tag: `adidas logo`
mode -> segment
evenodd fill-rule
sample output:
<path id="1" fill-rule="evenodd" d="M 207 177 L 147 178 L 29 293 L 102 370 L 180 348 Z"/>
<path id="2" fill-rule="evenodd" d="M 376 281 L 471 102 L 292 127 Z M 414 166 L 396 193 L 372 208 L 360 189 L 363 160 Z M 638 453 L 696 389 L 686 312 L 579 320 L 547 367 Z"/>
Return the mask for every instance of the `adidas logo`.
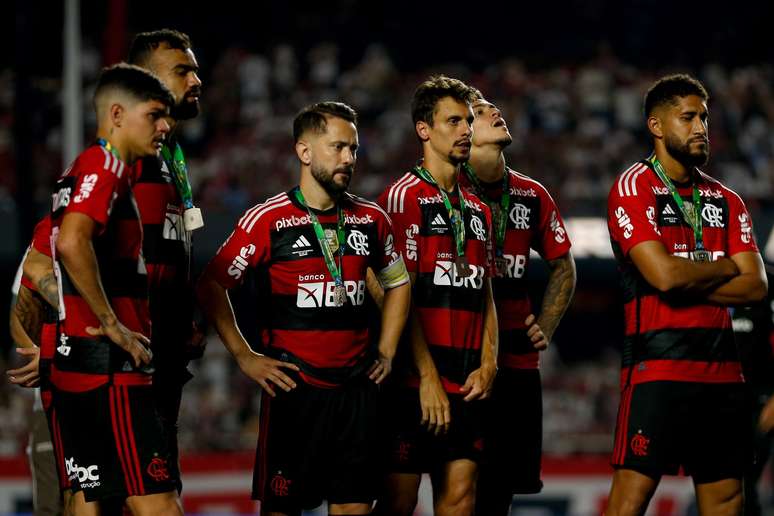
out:
<path id="1" fill-rule="evenodd" d="M 663 210 L 662 213 L 662 215 L 668 215 L 675 216 L 676 214 L 670 204 L 667 204 Z"/>
<path id="2" fill-rule="evenodd" d="M 299 236 L 291 247 L 294 249 L 293 254 L 297 255 L 300 257 L 304 257 L 312 252 L 312 247 L 310 243 L 307 238 L 303 235 Z"/>
<path id="3" fill-rule="evenodd" d="M 435 218 L 432 220 L 431 225 L 436 226 L 446 226 L 446 222 L 443 218 L 441 214 L 437 214 Z"/>
<path id="4" fill-rule="evenodd" d="M 305 247 L 311 247 L 311 245 L 305 236 L 301 235 L 295 242 L 292 246 L 295 249 L 297 249 Z"/>

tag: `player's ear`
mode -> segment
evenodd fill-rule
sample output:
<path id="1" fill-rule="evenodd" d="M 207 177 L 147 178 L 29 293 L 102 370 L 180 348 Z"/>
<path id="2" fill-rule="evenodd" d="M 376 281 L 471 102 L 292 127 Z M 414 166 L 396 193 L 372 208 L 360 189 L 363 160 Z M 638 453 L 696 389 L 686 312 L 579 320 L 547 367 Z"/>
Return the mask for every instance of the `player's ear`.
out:
<path id="1" fill-rule="evenodd" d="M 121 127 L 125 113 L 125 109 L 122 105 L 118 103 L 113 103 L 110 107 L 109 113 L 112 124 L 112 126 L 117 127 Z"/>
<path id="2" fill-rule="evenodd" d="M 303 140 L 298 140 L 295 145 L 295 150 L 298 158 L 300 162 L 304 165 L 309 166 L 311 163 L 311 149 L 308 143 Z"/>
<path id="3" fill-rule="evenodd" d="M 416 122 L 415 127 L 416 132 L 419 137 L 421 141 L 425 142 L 429 140 L 430 137 L 429 132 L 430 127 L 428 123 L 420 120 Z"/>
<path id="4" fill-rule="evenodd" d="M 648 129 L 652 136 L 659 139 L 663 138 L 663 131 L 661 125 L 661 121 L 660 117 L 655 114 L 653 114 L 648 117 L 647 121 L 647 125 Z"/>

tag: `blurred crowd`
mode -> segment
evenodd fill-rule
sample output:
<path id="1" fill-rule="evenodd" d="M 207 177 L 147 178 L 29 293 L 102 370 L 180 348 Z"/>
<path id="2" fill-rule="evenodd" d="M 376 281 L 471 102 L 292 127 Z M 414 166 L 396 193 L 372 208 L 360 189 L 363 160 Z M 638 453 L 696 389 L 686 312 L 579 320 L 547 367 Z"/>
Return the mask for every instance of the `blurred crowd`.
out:
<path id="1" fill-rule="evenodd" d="M 644 70 L 622 62 L 605 50 L 582 65 L 561 65 L 531 69 L 515 58 L 494 63 L 482 70 L 471 70 L 460 64 L 403 72 L 388 47 L 373 45 L 363 49 L 362 59 L 352 66 L 343 66 L 337 45 L 321 44 L 302 54 L 291 45 L 279 45 L 262 55 L 231 47 L 211 62 L 200 60 L 203 81 L 202 116 L 182 126 L 181 140 L 188 155 L 195 195 L 205 214 L 221 214 L 232 220 L 250 205 L 294 184 L 298 171 L 291 133 L 291 120 L 299 108 L 314 101 L 336 99 L 352 104 L 360 114 L 359 135 L 361 143 L 353 191 L 372 198 L 415 162 L 420 150 L 412 127 L 409 104 L 415 86 L 429 74 L 442 72 L 470 82 L 502 110 L 515 141 L 506 152 L 510 166 L 545 183 L 565 215 L 604 215 L 606 195 L 615 175 L 635 160 L 646 157 L 649 152 L 640 105 L 646 89 L 658 76 L 675 71 L 688 71 L 703 80 L 710 94 L 711 163 L 706 170 L 742 195 L 750 207 L 771 197 L 774 174 L 774 70 L 771 64 L 737 69 L 709 64 L 697 70 Z M 619 357 L 608 349 L 592 359 L 567 366 L 554 350 L 543 356 L 545 420 L 545 448 L 548 453 L 606 452 L 611 448 L 617 401 Z M 222 345 L 212 336 L 205 357 L 191 366 L 196 377 L 186 387 L 180 421 L 180 446 L 187 452 L 254 448 L 257 425 L 258 390 L 238 370 Z M 33 130 L 33 169 L 36 204 L 44 211 L 53 181 L 62 172 L 61 81 L 47 77 L 32 78 L 36 109 L 28 113 Z M 13 71 L 0 69 L 0 207 L 12 207 L 18 190 L 14 159 L 13 116 Z M 30 409 L 31 396 L 4 383 L 0 387 L 0 455 L 18 455 L 25 445 L 26 412 Z M 87 124 L 85 142 L 92 138 L 94 122 L 89 105 L 91 90 L 100 66 L 99 52 L 86 46 L 81 56 L 85 82 L 84 108 Z"/>

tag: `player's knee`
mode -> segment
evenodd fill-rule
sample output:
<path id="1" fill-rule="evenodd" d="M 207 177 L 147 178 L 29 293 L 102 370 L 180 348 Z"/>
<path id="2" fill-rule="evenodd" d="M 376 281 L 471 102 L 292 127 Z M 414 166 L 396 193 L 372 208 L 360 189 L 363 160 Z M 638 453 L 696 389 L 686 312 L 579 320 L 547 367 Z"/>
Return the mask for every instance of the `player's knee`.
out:
<path id="1" fill-rule="evenodd" d="M 134 503 L 130 505 L 133 516 L 183 516 L 183 512 L 182 507 L 178 498 L 175 494 L 170 493 L 166 496 L 160 497 L 154 497 L 153 501 L 147 500 L 151 503 Z"/>
<path id="2" fill-rule="evenodd" d="M 605 516 L 619 516 L 640 515 L 644 513 L 648 503 L 648 497 L 636 492 L 621 493 L 617 496 L 612 496 L 605 512 Z"/>
<path id="3" fill-rule="evenodd" d="M 462 515 L 473 514 L 475 505 L 475 481 L 466 481 L 456 482 L 448 486 L 440 496 L 436 504 L 436 514 Z"/>

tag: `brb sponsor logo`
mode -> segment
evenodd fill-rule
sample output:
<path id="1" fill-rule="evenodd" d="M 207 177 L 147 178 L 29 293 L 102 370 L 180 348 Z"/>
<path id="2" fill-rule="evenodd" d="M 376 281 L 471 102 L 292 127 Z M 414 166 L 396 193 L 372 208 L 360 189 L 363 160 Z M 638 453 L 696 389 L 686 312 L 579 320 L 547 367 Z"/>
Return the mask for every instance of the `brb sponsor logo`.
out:
<path id="1" fill-rule="evenodd" d="M 435 265 L 433 283 L 440 286 L 447 286 L 469 288 L 480 290 L 483 286 L 483 282 L 485 275 L 484 267 L 468 264 L 472 274 L 466 277 L 461 277 L 457 274 L 455 265 L 453 261 L 438 260 Z"/>
<path id="2" fill-rule="evenodd" d="M 513 278 L 517 279 L 523 277 L 526 269 L 527 259 L 527 255 L 516 255 L 504 254 L 503 256 L 506 261 L 505 276 L 507 278 Z"/>
<path id="3" fill-rule="evenodd" d="M 238 256 L 233 259 L 232 263 L 227 270 L 228 275 L 238 280 L 242 275 L 249 263 L 249 259 L 255 252 L 256 248 L 254 244 L 250 244 L 242 247 Z"/>
<path id="4" fill-rule="evenodd" d="M 90 195 L 95 187 L 99 176 L 96 174 L 88 174 L 83 177 L 80 189 L 78 193 L 74 198 L 74 203 L 79 203 L 86 199 L 88 199 Z"/>
<path id="5" fill-rule="evenodd" d="M 296 306 L 300 308 L 309 308 L 336 307 L 335 292 L 335 282 L 331 281 L 323 281 L 326 275 L 322 274 L 316 275 L 300 275 L 297 291 L 297 299 Z M 365 281 L 354 281 L 344 280 L 345 291 L 350 304 L 354 306 L 360 306 L 364 303 L 366 289 Z"/>
<path id="6" fill-rule="evenodd" d="M 634 228 L 630 218 L 623 207 L 620 206 L 615 209 L 614 214 L 617 220 L 619 227 L 623 229 L 623 234 L 626 239 L 631 238 Z"/>
<path id="7" fill-rule="evenodd" d="M 65 460 L 66 468 L 66 472 L 70 481 L 77 479 L 81 488 L 89 488 L 96 487 L 100 485 L 98 469 L 98 465 L 91 465 L 87 467 L 81 467 L 76 464 L 74 456 Z"/>

